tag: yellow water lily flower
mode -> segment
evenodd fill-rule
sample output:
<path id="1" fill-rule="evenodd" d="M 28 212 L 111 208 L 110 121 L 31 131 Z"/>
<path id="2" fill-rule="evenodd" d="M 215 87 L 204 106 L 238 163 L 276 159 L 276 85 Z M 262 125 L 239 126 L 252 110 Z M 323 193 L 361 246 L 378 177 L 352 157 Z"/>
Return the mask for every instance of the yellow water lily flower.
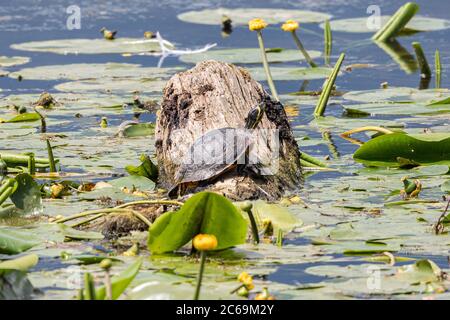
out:
<path id="1" fill-rule="evenodd" d="M 196 250 L 200 251 L 204 251 L 213 250 L 217 247 L 218 243 L 217 239 L 214 235 L 210 234 L 199 234 L 194 237 L 193 241 L 193 245 Z"/>
<path id="2" fill-rule="evenodd" d="M 282 30 L 288 32 L 292 32 L 298 29 L 299 27 L 299 23 L 293 20 L 287 20 L 281 27 Z"/>
<path id="3" fill-rule="evenodd" d="M 252 31 L 258 31 L 263 29 L 267 27 L 268 25 L 264 20 L 260 18 L 255 18 L 257 19 L 253 19 L 248 22 L 249 30 Z"/>

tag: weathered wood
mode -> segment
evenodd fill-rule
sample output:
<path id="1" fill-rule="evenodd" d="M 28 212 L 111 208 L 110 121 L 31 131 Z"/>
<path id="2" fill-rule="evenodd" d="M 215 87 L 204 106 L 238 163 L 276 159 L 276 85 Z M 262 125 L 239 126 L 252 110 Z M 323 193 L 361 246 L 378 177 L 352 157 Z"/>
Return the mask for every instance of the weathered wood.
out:
<path id="1" fill-rule="evenodd" d="M 193 142 L 199 137 L 210 130 L 227 127 L 238 128 L 244 128 L 245 119 L 250 109 L 261 101 L 266 101 L 267 109 L 262 121 L 258 124 L 258 129 L 279 130 L 279 159 L 278 168 L 269 175 L 247 175 L 239 176 L 235 169 L 222 175 L 206 187 L 213 191 L 218 192 L 232 199 L 239 200 L 256 198 L 269 199 L 276 199 L 282 196 L 285 191 L 300 187 L 302 180 L 302 174 L 299 160 L 300 154 L 298 146 L 294 138 L 285 112 L 281 103 L 273 101 L 260 84 L 253 80 L 245 69 L 221 62 L 215 61 L 204 61 L 187 71 L 176 74 L 168 82 L 164 90 L 164 97 L 158 116 L 156 127 L 156 151 L 160 175 L 158 184 L 165 188 L 169 188 L 175 184 L 175 175 L 180 165 L 180 160 L 185 156 Z M 263 132 L 258 131 L 256 139 L 258 142 L 257 155 L 264 162 L 274 158 L 274 149 L 273 142 L 265 136 Z"/>

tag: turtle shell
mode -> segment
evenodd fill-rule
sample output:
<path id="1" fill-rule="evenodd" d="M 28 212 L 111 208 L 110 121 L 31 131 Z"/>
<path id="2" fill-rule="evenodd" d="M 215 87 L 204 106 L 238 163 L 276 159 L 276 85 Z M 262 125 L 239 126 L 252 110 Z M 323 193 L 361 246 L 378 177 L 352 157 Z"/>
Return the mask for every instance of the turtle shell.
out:
<path id="1" fill-rule="evenodd" d="M 252 135 L 248 130 L 225 127 L 226 128 L 215 129 L 210 131 L 196 139 L 183 159 L 180 167 L 175 176 L 176 181 L 180 183 L 205 181 L 216 177 L 228 170 L 238 162 L 243 164 L 244 156 L 247 149 L 252 145 L 253 141 Z"/>

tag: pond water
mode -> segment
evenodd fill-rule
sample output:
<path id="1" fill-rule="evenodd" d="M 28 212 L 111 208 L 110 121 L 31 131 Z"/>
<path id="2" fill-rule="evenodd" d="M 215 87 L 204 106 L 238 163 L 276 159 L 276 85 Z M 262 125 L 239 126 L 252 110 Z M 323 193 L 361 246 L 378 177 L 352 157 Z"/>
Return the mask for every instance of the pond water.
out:
<path id="1" fill-rule="evenodd" d="M 440 113 L 383 112 L 358 118 L 346 117 L 344 106 L 365 104 L 332 96 L 324 121 L 316 121 L 312 115 L 318 97 L 289 95 L 300 89 L 314 91 L 320 90 L 323 79 L 275 81 L 283 104 L 290 107 L 288 114 L 301 150 L 318 157 L 330 156 L 329 166 L 337 171 L 308 174 L 300 195 L 309 207 L 292 204 L 285 209 L 303 221 L 303 227 L 289 236 L 282 248 L 264 244 L 258 249 L 250 245 L 237 249 L 231 263 L 212 265 L 205 284 L 211 291 L 211 298 L 233 298 L 228 293 L 236 284 L 229 278 L 244 270 L 257 275 L 257 286 L 267 286 L 279 299 L 384 297 L 419 298 L 429 295 L 438 298 L 450 298 L 448 291 L 439 295 L 424 285 L 415 285 L 396 278 L 396 267 L 413 263 L 415 259 L 430 259 L 447 271 L 450 240 L 448 234 L 436 236 L 429 230 L 444 208 L 442 185 L 450 177 L 445 173 L 422 174 L 417 171 L 380 168 L 366 168 L 354 162 L 352 156 L 358 146 L 340 137 L 341 132 L 364 125 L 393 125 L 412 133 L 419 133 L 429 128 L 437 132 L 449 132 L 450 112 L 448 108 Z M 35 101 L 41 92 L 48 91 L 62 100 L 65 94 L 54 87 L 61 85 L 87 101 L 72 105 L 73 109 L 48 112 L 48 133 L 59 134 L 55 150 L 63 171 L 88 175 L 73 178 L 78 182 L 108 180 L 123 175 L 125 165 L 136 162 L 140 153 L 154 153 L 153 139 L 149 137 L 120 141 L 112 137 L 121 123 L 136 118 L 136 111 L 131 108 L 100 108 L 92 105 L 106 105 L 103 87 L 88 77 L 70 78 L 56 76 L 54 71 L 27 75 L 22 69 L 51 65 L 120 63 L 139 64 L 138 68 L 156 68 L 160 58 L 148 55 L 96 54 L 61 54 L 13 49 L 11 45 L 39 41 L 79 38 L 101 38 L 101 27 L 118 30 L 118 38 L 141 38 L 145 30 L 158 31 L 178 49 L 197 49 L 209 43 L 218 43 L 215 49 L 257 48 L 257 37 L 244 26 L 235 26 L 229 37 L 223 37 L 220 25 L 197 24 L 182 21 L 176 16 L 187 11 L 224 7 L 230 8 L 259 7 L 318 11 L 332 15 L 331 20 L 368 17 L 367 8 L 375 1 L 353 0 L 240 1 L 114 0 L 105 2 L 52 0 L 48 1 L 0 1 L 0 56 L 25 56 L 31 59 L 29 63 L 0 69 L 24 74 L 22 82 L 15 77 L 0 77 L 2 104 L 0 119 L 11 115 L 3 106 L 10 104 L 8 97 L 19 96 L 20 103 Z M 420 71 L 405 73 L 405 66 L 391 57 L 392 53 L 369 40 L 371 33 L 340 32 L 332 28 L 333 42 L 331 61 L 333 65 L 341 51 L 346 53 L 343 70 L 352 65 L 352 70 L 342 71 L 336 82 L 337 89 L 344 92 L 379 89 L 381 83 L 387 82 L 389 87 L 419 88 Z M 59 261 L 61 251 L 71 250 L 75 253 L 98 253 L 93 244 L 88 243 L 80 247 L 74 244 L 60 245 L 61 236 L 53 226 L 30 225 L 29 230 L 48 237 L 46 245 L 32 249 L 42 257 L 39 264 L 30 271 L 30 281 L 43 292 L 40 298 L 71 298 L 75 292 L 64 283 L 65 267 L 73 264 Z M 147 261 L 145 270 L 139 274 L 136 284 L 152 281 L 170 283 L 164 288 L 157 286 L 151 290 L 131 292 L 129 298 L 148 298 L 161 290 L 168 293 L 170 298 L 190 298 L 190 279 L 197 264 L 177 256 Z M 442 67 L 441 88 L 450 88 L 450 32 L 450 28 L 399 37 L 394 53 L 415 55 L 411 42 L 420 41 L 433 71 L 435 50 L 440 49 Z M 1 124 L 0 149 L 16 152 L 32 151 L 41 156 L 46 154 L 45 145 L 39 145 L 38 124 Z M 420 177 L 424 186 L 421 197 L 431 202 L 386 207 L 387 202 L 400 200 L 401 178 L 407 175 Z M 97 207 L 97 203 L 75 196 L 64 200 L 44 200 L 44 213 L 50 215 L 66 215 Z M 308 50 L 323 51 L 323 29 L 316 23 L 300 22 L 299 36 Z M 266 47 L 296 49 L 291 37 L 272 24 L 263 31 Z M 450 21 L 448 2 L 419 0 L 420 15 Z M 160 79 L 165 80 L 176 71 L 190 68 L 194 65 L 172 56 L 163 61 Z M 142 85 L 138 82 L 129 82 L 133 72 L 125 71 L 124 90 L 113 86 L 112 95 L 116 101 L 131 102 L 133 85 Z M 73 5 L 81 7 L 81 29 L 68 30 L 66 7 Z M 371 257 L 385 251 L 409 259 L 392 267 L 381 261 L 370 261 Z M 366 285 L 371 266 L 378 266 L 383 281 L 380 289 L 372 290 Z M 391 15 L 404 1 L 376 1 L 383 15 Z M 303 60 L 271 64 L 272 67 L 308 68 Z M 150 99 L 161 99 L 161 88 L 146 91 L 144 84 L 140 94 Z M 155 122 L 156 113 L 142 113 L 139 117 L 140 122 Z M 103 131 L 98 125 L 102 117 L 107 117 L 109 126 Z M 174 275 L 156 271 L 168 266 L 175 270 Z M 317 239 L 328 239 L 330 243 L 317 246 Z M 369 243 L 379 238 L 379 247 L 374 249 Z M 259 64 L 241 64 L 245 67 L 259 67 Z M 68 74 L 77 67 L 70 66 L 64 72 Z M 324 64 L 321 56 L 315 59 L 320 65 Z M 435 88 L 434 77 L 428 88 Z M 360 134 L 359 138 L 367 141 L 367 136 Z M 73 117 L 78 111 L 82 118 Z M 386 98 L 375 95 L 373 99 Z"/>

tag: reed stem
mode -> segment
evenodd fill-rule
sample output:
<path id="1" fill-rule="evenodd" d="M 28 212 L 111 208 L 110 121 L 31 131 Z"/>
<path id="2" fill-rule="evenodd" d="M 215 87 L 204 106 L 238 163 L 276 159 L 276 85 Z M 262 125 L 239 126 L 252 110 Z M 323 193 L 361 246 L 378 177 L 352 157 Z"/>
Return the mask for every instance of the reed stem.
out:
<path id="1" fill-rule="evenodd" d="M 437 89 L 440 88 L 441 84 L 441 66 L 440 57 L 440 53 L 438 49 L 436 49 L 435 54 L 435 79 L 436 81 L 435 86 Z"/>
<path id="2" fill-rule="evenodd" d="M 431 77 L 431 70 L 428 63 L 425 55 L 421 46 L 419 42 L 413 42 L 412 45 L 414 49 L 419 66 L 420 67 L 421 77 L 425 79 L 430 79 Z"/>
<path id="3" fill-rule="evenodd" d="M 319 116 L 323 116 L 333 87 L 341 66 L 343 61 L 345 57 L 345 53 L 341 53 L 335 65 L 333 70 L 327 80 L 325 80 L 322 92 L 319 98 L 318 102 L 314 111 L 314 116 L 319 117 Z"/>
<path id="4" fill-rule="evenodd" d="M 419 10 L 419 6 L 415 3 L 409 2 L 404 5 L 400 7 L 397 11 L 383 27 L 377 32 L 373 35 L 372 40 L 384 42 L 398 35 L 400 31 L 404 28 L 417 12 Z"/>
<path id="5" fill-rule="evenodd" d="M 331 27 L 329 21 L 330 20 L 326 20 L 324 26 L 324 63 L 327 65 L 331 64 L 330 63 L 330 58 L 332 50 L 332 38 Z"/>
<path id="6" fill-rule="evenodd" d="M 50 172 L 54 172 L 58 171 L 56 169 L 55 158 L 54 160 L 53 150 L 51 145 L 49 139 L 46 139 L 47 150 L 48 154 L 50 168 Z"/>

